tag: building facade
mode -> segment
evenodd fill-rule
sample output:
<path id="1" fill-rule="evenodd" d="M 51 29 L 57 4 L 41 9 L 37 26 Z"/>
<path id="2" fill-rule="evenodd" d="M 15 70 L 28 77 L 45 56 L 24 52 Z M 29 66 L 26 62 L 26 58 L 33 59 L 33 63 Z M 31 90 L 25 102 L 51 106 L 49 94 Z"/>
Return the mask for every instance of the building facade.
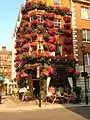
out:
<path id="1" fill-rule="evenodd" d="M 32 1 L 38 2 L 42 1 L 43 2 L 47 4 L 47 5 L 56 6 L 66 7 L 70 8 L 70 9 L 72 12 L 72 25 L 71 23 L 72 27 L 73 35 L 72 34 L 73 40 L 73 50 L 71 49 L 72 54 L 71 57 L 74 56 L 74 57 L 78 62 L 77 66 L 76 67 L 77 70 L 81 73 L 83 70 L 82 61 L 83 63 L 83 58 L 82 53 L 80 48 L 82 44 L 82 42 L 85 47 L 86 47 L 85 62 L 86 71 L 89 73 L 90 69 L 89 67 L 90 63 L 90 42 L 89 44 L 90 36 L 90 11 L 89 6 L 90 8 L 90 4 L 89 0 L 66 0 L 68 1 L 62 0 L 34 0 Z M 82 77 L 80 76 L 78 79 L 77 84 L 82 87 L 83 87 L 83 91 L 84 89 L 84 81 Z M 63 27 L 64 23 L 62 19 L 58 20 L 60 19 L 56 20 L 56 26 L 58 26 L 58 25 L 62 27 Z M 61 53 L 63 56 L 67 56 L 67 55 L 63 50 L 63 48 L 61 48 Z M 26 0 L 26 2 L 31 2 L 31 0 Z M 21 20 L 19 21 L 20 23 L 21 21 Z M 21 18 L 22 19 L 22 15 Z M 39 15 L 38 17 L 40 17 Z"/>
<path id="2" fill-rule="evenodd" d="M 4 74 L 7 79 L 11 80 L 12 68 L 12 51 L 7 51 L 5 46 L 3 46 L 1 51 L 0 52 L 0 73 Z"/>

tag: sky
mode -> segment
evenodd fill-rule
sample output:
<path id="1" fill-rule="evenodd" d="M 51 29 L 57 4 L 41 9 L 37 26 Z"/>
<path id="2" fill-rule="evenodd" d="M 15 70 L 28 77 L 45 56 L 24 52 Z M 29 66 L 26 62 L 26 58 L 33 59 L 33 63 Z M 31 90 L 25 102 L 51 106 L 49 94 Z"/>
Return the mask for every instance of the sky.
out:
<path id="1" fill-rule="evenodd" d="M 2 46 L 6 46 L 7 51 L 8 50 L 12 50 L 12 38 L 14 30 L 16 23 L 16 22 L 20 8 L 21 5 L 25 3 L 25 0 L 0 0 L 0 51 L 2 47 Z"/>

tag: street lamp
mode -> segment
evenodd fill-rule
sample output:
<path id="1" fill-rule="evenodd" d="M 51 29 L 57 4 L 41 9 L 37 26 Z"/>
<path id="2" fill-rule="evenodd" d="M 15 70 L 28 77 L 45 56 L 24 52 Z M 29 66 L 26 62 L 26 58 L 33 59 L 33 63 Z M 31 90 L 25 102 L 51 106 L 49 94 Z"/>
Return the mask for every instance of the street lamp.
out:
<path id="1" fill-rule="evenodd" d="M 84 77 L 85 87 L 85 99 L 87 105 L 88 103 L 88 92 L 86 83 L 87 79 L 87 72 L 85 70 L 85 58 L 84 60 L 85 52 L 85 46 L 82 44 L 81 48 L 80 46 L 83 58 L 83 68 L 82 77 Z"/>
<path id="2" fill-rule="evenodd" d="M 40 73 L 41 67 L 39 65 L 39 88 L 40 86 L 39 91 L 39 107 L 41 107 L 41 80 Z M 42 42 L 43 44 L 42 37 L 40 37 L 40 40 L 38 42 L 39 48 L 38 49 L 38 53 L 42 53 L 43 51 Z"/>

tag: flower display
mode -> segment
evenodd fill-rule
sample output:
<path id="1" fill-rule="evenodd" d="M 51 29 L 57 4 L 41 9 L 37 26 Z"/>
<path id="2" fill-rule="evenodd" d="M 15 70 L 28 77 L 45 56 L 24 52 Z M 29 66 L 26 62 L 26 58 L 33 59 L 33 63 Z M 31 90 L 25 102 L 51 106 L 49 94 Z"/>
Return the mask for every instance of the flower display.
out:
<path id="1" fill-rule="evenodd" d="M 71 12 L 69 8 L 58 6 L 49 6 L 42 2 L 38 2 L 32 1 L 34 2 L 27 1 L 24 7 L 22 7 L 21 11 L 22 15 L 22 19 L 20 25 L 17 29 L 16 36 L 16 42 L 15 46 L 16 52 L 15 65 L 18 79 L 19 77 L 21 78 L 29 76 L 27 75 L 32 75 L 33 78 L 37 66 L 41 66 L 41 68 L 40 73 L 43 78 L 44 79 L 49 76 L 55 72 L 54 66 L 52 65 L 57 63 L 60 65 L 66 65 L 70 66 L 71 61 L 69 59 L 65 60 L 67 59 L 63 56 L 59 55 L 55 56 L 50 54 L 56 51 L 57 45 L 60 47 L 62 45 L 63 49 L 62 47 L 63 53 L 67 53 L 67 56 L 71 55 L 73 51 L 72 30 L 71 29 Z M 55 20 L 58 19 L 58 16 L 64 20 L 64 24 L 62 28 L 60 27 L 56 27 L 55 24 Z M 79 76 L 78 75 L 77 71 L 72 71 L 73 75 Z M 30 50 L 31 47 L 31 52 Z"/>
<path id="2" fill-rule="evenodd" d="M 69 72 L 70 74 L 75 76 L 77 77 L 81 74 L 79 72 L 72 68 L 69 68 Z"/>

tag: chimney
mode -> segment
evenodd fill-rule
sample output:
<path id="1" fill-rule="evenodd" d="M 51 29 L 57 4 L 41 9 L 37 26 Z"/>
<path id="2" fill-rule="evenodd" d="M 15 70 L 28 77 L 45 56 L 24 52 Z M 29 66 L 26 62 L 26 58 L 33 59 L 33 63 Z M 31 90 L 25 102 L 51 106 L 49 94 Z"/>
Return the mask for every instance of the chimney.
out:
<path id="1" fill-rule="evenodd" d="M 2 46 L 2 51 L 6 51 L 6 47 L 4 46 Z"/>

